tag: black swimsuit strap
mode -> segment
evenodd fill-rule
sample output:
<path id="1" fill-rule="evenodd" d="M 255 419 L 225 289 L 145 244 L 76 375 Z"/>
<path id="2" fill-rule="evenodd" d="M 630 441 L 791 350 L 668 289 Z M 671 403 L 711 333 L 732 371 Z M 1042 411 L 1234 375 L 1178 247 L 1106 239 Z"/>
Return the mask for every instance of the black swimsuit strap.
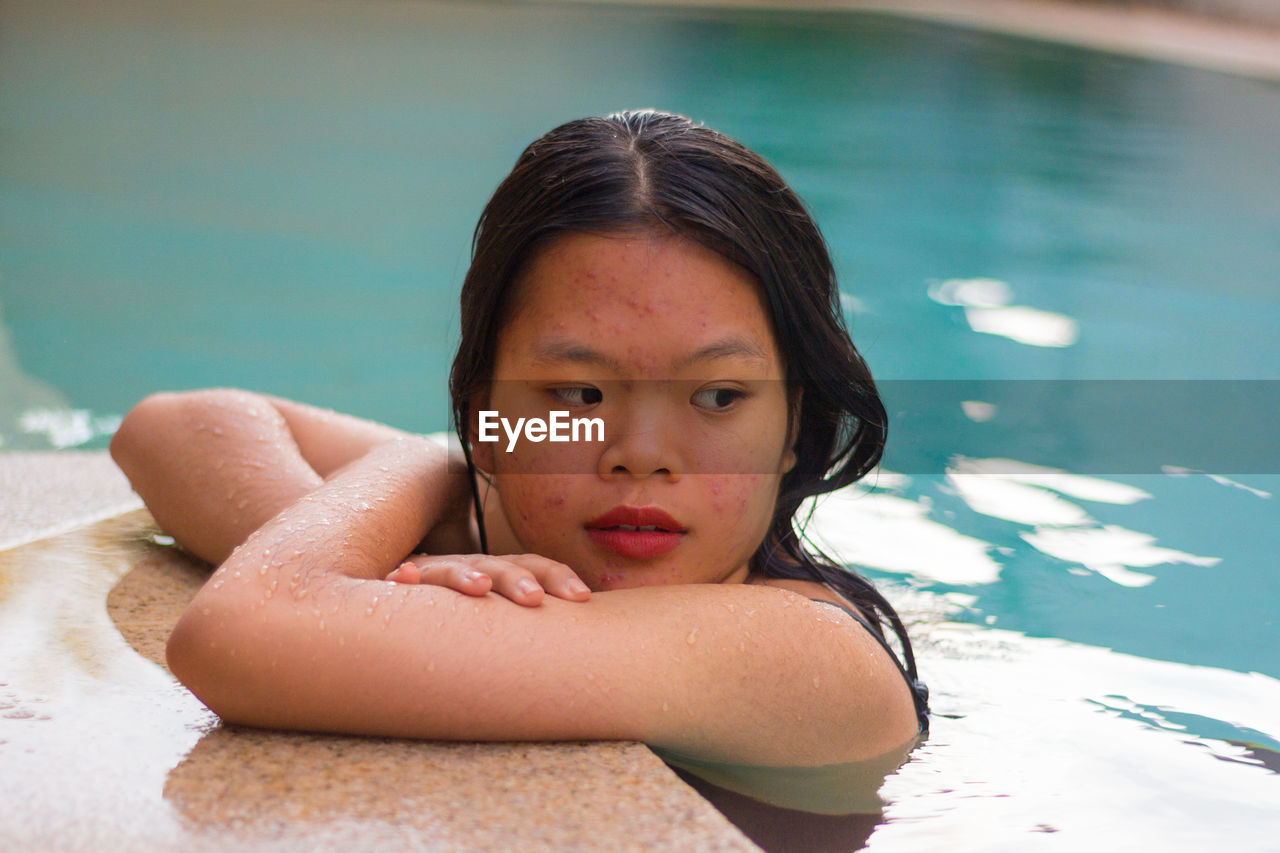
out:
<path id="1" fill-rule="evenodd" d="M 847 606 L 824 599 L 809 599 L 838 608 L 849 615 L 865 628 L 887 653 L 906 682 L 911 693 L 921 733 L 927 733 L 929 729 L 928 687 L 918 678 L 912 676 L 902 664 L 898 656 L 881 635 L 867 620 L 864 616 Z"/>

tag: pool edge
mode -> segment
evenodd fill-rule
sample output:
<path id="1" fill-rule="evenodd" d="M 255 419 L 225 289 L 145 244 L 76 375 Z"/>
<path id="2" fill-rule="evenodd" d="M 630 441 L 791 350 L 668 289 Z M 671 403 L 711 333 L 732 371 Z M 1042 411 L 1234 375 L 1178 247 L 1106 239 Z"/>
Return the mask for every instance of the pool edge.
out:
<path id="1" fill-rule="evenodd" d="M 1120 54 L 1266 80 L 1280 80 L 1280 28 L 1263 23 L 1250 23 L 1157 8 L 1032 0 L 797 0 L 604 0 L 550 0 L 567 5 L 623 5 L 715 9 L 748 9 L 802 11 L 859 11 L 919 19 L 950 26 L 989 31 L 1017 37 L 1057 42 L 1113 54 Z"/>

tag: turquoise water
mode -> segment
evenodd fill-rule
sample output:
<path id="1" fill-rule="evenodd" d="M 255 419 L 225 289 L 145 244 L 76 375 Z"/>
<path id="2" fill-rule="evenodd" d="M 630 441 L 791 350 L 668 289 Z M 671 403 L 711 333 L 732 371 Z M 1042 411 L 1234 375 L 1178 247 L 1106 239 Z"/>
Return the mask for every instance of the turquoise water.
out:
<path id="1" fill-rule="evenodd" d="M 740 139 L 772 160 L 812 207 L 836 255 L 852 330 L 897 416 L 879 488 L 828 501 L 814 523 L 817 536 L 880 580 L 913 621 L 940 716 L 931 743 L 885 787 L 887 822 L 871 836 L 871 849 L 917 849 L 940 839 L 973 850 L 1206 843 L 1263 850 L 1262 827 L 1280 792 L 1280 633 L 1276 621 L 1280 470 L 1273 448 L 1280 391 L 1280 86 L 1254 80 L 875 15 L 676 11 L 489 3 L 282 3 L 202 8 L 135 2 L 113 6 L 6 3 L 0 20 L 0 450 L 103 446 L 116 418 L 152 390 L 228 385 L 256 388 L 428 432 L 447 426 L 445 382 L 470 231 L 487 196 L 527 141 L 568 117 L 647 105 L 686 113 Z M 1115 380 L 1136 381 L 1106 407 L 1079 402 Z M 947 393 L 920 393 L 924 379 Z"/>

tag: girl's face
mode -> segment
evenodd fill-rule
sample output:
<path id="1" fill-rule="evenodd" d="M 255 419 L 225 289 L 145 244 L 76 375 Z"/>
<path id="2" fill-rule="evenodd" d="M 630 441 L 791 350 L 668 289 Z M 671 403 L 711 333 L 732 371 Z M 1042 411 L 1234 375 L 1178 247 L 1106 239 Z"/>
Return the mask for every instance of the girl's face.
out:
<path id="1" fill-rule="evenodd" d="M 741 582 L 748 576 L 748 562 L 769 528 L 782 475 L 794 465 L 784 369 L 758 283 L 750 274 L 706 248 L 674 236 L 629 231 L 618 234 L 569 233 L 536 254 L 512 293 L 508 320 L 499 335 L 492 386 L 471 412 L 474 431 L 481 410 L 491 412 L 487 422 L 515 428 L 519 418 L 549 420 L 551 411 L 567 412 L 564 420 L 599 418 L 604 431 L 562 429 L 570 441 L 534 441 L 522 429 L 513 447 L 505 426 L 486 430 L 496 441 L 471 436 L 477 466 L 493 475 L 507 520 L 524 549 L 567 563 L 594 590 L 663 584 Z"/>

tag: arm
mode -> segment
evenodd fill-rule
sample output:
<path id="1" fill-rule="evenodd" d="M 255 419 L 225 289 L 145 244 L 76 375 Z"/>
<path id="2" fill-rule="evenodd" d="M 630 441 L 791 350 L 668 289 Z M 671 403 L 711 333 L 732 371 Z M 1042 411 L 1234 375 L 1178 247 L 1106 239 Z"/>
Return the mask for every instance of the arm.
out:
<path id="1" fill-rule="evenodd" d="M 167 649 L 172 671 L 225 720 L 249 725 L 444 739 L 629 739 L 711 759 L 760 764 L 809 765 L 844 762 L 881 754 L 909 740 L 916 732 L 911 700 L 892 663 L 871 638 L 847 617 L 781 588 L 739 585 L 685 585 L 597 593 L 584 603 L 546 599 L 539 608 L 522 608 L 496 596 L 470 599 L 442 587 L 400 585 L 379 581 L 422 534 L 440 507 L 427 479 L 436 461 L 418 439 L 382 443 L 267 523 L 230 557 L 182 616 Z"/>
<path id="2" fill-rule="evenodd" d="M 219 564 L 248 536 L 285 508 L 320 486 L 327 477 L 385 443 L 409 438 L 409 434 L 379 424 L 277 398 L 229 389 L 151 395 L 125 417 L 111 442 L 111 454 L 160 525 L 185 548 L 210 563 Z M 439 487 L 441 499 L 431 525 L 434 540 L 429 543 L 436 552 L 459 553 L 475 550 L 470 537 L 469 490 L 461 464 L 450 459 L 444 448 L 435 448 L 428 478 Z"/>

